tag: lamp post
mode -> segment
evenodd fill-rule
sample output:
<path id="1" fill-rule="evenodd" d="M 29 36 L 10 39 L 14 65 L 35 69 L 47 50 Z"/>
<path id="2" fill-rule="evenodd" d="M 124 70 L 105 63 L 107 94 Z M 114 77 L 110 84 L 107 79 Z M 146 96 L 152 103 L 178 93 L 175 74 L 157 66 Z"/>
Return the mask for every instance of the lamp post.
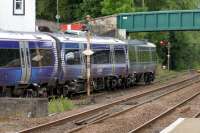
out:
<path id="1" fill-rule="evenodd" d="M 59 13 L 59 0 L 57 0 L 57 6 L 56 10 L 57 10 L 56 16 L 57 24 L 59 25 L 60 16 Z"/>

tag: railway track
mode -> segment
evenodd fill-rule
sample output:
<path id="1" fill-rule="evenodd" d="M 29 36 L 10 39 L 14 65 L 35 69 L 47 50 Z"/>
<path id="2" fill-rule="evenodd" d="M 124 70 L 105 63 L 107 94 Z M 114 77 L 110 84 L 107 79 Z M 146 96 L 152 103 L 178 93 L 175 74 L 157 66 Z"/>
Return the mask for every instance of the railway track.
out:
<path id="1" fill-rule="evenodd" d="M 129 133 L 138 133 L 142 132 L 140 133 L 145 133 L 145 127 L 147 132 L 147 128 L 148 127 L 155 127 L 153 126 L 153 122 L 154 122 L 159 119 L 161 119 L 161 118 L 166 116 L 167 118 L 167 115 L 174 111 L 181 106 L 192 100 L 199 95 L 200 95 L 200 91 L 198 91 L 198 92 L 182 101 L 170 108 L 158 115 L 150 120 L 146 122 L 140 126 L 128 132 Z M 196 115 L 195 113 L 195 117 L 194 115 L 195 118 L 199 116 L 199 111 Z M 148 131 L 148 132 L 152 132 L 150 131 Z"/>
<path id="2" fill-rule="evenodd" d="M 200 112 L 196 113 L 193 117 L 194 118 L 199 118 L 200 114 Z"/>
<path id="3" fill-rule="evenodd" d="M 139 94 L 135 95 L 128 96 L 122 99 L 114 101 L 114 102 L 100 106 L 94 109 L 63 118 L 63 119 L 58 120 L 41 125 L 31 128 L 20 131 L 18 133 L 42 132 L 55 132 L 52 130 L 58 130 L 62 132 L 61 130 L 68 132 L 74 132 L 79 130 L 85 127 L 86 126 L 96 123 L 109 118 L 119 115 L 144 104 L 152 101 L 169 94 L 187 87 L 195 83 L 200 81 L 199 76 L 200 75 L 197 75 L 193 77 L 192 78 L 183 80 L 179 82 L 170 84 L 169 85 L 156 88 L 149 90 L 147 90 Z"/>

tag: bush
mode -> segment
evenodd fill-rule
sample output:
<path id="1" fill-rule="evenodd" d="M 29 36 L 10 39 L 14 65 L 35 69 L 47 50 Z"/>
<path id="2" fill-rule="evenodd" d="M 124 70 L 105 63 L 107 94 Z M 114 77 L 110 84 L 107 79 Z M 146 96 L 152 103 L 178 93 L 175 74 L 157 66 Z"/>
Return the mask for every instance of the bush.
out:
<path id="1" fill-rule="evenodd" d="M 71 100 L 68 99 L 63 97 L 63 96 L 61 97 L 56 99 L 55 97 L 50 100 L 48 104 L 48 112 L 51 113 L 55 113 L 64 112 L 64 111 L 73 109 L 75 107 Z"/>

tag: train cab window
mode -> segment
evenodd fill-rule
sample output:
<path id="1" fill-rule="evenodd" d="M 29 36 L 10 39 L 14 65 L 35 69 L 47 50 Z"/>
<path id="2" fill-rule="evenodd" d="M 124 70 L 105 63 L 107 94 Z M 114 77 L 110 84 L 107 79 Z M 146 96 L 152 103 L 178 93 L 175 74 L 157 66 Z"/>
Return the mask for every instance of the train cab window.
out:
<path id="1" fill-rule="evenodd" d="M 19 67 L 21 66 L 20 55 L 19 49 L 0 49 L 0 67 Z"/>
<path id="2" fill-rule="evenodd" d="M 126 59 L 125 52 L 124 50 L 115 50 L 115 63 L 119 64 L 122 63 L 126 63 Z"/>
<path id="3" fill-rule="evenodd" d="M 32 67 L 36 67 L 47 66 L 52 66 L 53 62 L 52 54 L 53 54 L 51 49 L 30 49 L 31 59 L 31 63 Z"/>
<path id="4" fill-rule="evenodd" d="M 110 62 L 110 50 L 97 50 L 97 52 L 96 50 L 92 56 L 92 60 L 93 64 L 109 64 Z"/>
<path id="5" fill-rule="evenodd" d="M 157 55 L 155 47 L 154 49 L 153 47 L 151 53 L 152 51 L 152 61 L 156 62 L 157 60 Z"/>
<path id="6" fill-rule="evenodd" d="M 142 62 L 150 62 L 151 61 L 151 57 L 150 50 L 148 47 L 140 47 L 139 50 L 139 55 L 138 53 L 139 57 L 139 61 Z"/>
<path id="7" fill-rule="evenodd" d="M 79 49 L 71 50 L 66 49 L 65 52 L 65 60 L 66 64 L 71 65 L 76 65 L 81 64 L 81 61 Z"/>

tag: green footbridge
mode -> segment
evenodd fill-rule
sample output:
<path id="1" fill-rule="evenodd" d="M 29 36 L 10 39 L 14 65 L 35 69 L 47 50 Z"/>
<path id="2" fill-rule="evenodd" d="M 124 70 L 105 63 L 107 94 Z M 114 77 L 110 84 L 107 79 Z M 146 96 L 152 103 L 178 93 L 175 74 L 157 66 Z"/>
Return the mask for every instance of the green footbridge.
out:
<path id="1" fill-rule="evenodd" d="M 128 13 L 123 13 L 118 15 L 117 18 L 117 28 L 120 29 L 125 29 L 127 33 L 132 32 L 143 32 L 152 31 L 150 32 L 159 31 L 187 31 L 200 30 L 200 10 L 173 10 L 171 11 L 160 11 L 148 12 Z"/>

